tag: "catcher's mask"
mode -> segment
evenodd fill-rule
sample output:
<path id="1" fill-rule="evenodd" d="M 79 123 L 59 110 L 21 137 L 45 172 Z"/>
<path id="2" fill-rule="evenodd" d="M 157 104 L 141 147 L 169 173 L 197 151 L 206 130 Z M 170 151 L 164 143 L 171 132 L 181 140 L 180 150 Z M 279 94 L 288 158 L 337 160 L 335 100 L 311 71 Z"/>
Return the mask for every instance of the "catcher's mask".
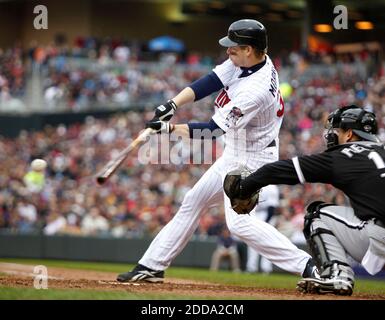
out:
<path id="1" fill-rule="evenodd" d="M 377 133 L 377 126 L 376 117 L 374 113 L 365 110 L 361 108 L 354 105 L 349 105 L 336 110 L 328 116 L 328 120 L 326 125 L 327 131 L 326 135 L 324 136 L 327 144 L 327 149 L 338 145 L 338 136 L 335 128 L 340 128 L 344 130 L 352 129 L 353 133 L 363 140 L 375 142 L 379 142 L 379 140 L 375 134 Z"/>

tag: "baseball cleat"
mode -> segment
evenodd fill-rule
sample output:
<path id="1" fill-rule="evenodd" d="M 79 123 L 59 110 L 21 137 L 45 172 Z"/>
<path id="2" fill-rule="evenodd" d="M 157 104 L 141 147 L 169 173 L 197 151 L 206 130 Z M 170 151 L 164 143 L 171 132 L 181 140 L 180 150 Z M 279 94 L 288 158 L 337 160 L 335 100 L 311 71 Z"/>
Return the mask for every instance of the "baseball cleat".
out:
<path id="1" fill-rule="evenodd" d="M 159 283 L 163 283 L 164 281 L 164 271 L 156 271 L 148 268 L 142 265 L 138 264 L 133 270 L 125 273 L 119 274 L 117 278 L 117 281 L 122 282 L 142 282 Z"/>
<path id="2" fill-rule="evenodd" d="M 320 277 L 319 271 L 312 258 L 310 258 L 307 263 L 305 269 L 302 274 L 302 277 L 305 278 L 314 278 L 319 279 Z"/>
<path id="3" fill-rule="evenodd" d="M 326 278 L 302 278 L 297 284 L 296 288 L 300 293 L 324 294 L 331 293 L 337 295 L 343 295 L 345 296 L 352 295 L 353 291 L 354 284 L 347 280 L 335 278 L 328 279 Z"/>

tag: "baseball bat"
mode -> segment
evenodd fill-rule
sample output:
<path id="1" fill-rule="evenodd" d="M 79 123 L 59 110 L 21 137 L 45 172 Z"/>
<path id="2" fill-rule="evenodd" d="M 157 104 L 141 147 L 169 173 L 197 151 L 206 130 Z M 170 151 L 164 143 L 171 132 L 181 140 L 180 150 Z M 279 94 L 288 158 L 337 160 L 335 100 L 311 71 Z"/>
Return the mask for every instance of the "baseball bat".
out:
<path id="1" fill-rule="evenodd" d="M 97 175 L 96 180 L 99 185 L 104 184 L 113 174 L 120 166 L 128 156 L 130 152 L 138 146 L 142 142 L 152 133 L 153 129 L 147 128 L 134 140 L 131 143 L 131 144 L 121 151 L 116 158 L 110 160 L 100 171 Z"/>

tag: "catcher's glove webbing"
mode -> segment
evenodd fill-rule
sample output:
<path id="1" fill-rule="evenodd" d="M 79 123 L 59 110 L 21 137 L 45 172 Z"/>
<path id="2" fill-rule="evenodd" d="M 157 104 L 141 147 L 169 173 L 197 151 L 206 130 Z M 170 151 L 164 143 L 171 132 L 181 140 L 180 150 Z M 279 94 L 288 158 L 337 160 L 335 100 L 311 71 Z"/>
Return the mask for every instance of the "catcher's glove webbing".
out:
<path id="1" fill-rule="evenodd" d="M 239 214 L 246 214 L 250 213 L 258 203 L 259 197 L 260 189 L 253 192 L 250 196 L 246 197 L 242 197 L 242 193 L 240 187 L 241 182 L 251 173 L 247 170 L 236 169 L 228 173 L 225 178 L 223 187 L 226 194 L 229 198 L 231 202 L 232 209 Z"/>

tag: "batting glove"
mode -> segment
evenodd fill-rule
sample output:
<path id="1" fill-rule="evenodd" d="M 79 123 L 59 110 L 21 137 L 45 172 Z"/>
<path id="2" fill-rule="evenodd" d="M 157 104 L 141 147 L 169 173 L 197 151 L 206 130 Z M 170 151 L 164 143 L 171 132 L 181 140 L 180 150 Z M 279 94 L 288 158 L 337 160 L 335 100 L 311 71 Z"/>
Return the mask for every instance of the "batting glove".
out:
<path id="1" fill-rule="evenodd" d="M 164 104 L 159 106 L 155 109 L 155 115 L 152 121 L 157 120 L 166 121 L 170 121 L 170 120 L 174 114 L 176 109 L 177 109 L 177 106 L 173 100 L 168 100 L 167 103 Z"/>
<path id="2" fill-rule="evenodd" d="M 174 125 L 169 123 L 170 122 L 166 121 L 154 120 L 156 121 L 151 121 L 146 123 L 146 128 L 150 128 L 154 130 L 154 133 L 161 134 L 161 133 L 165 133 L 170 134 L 174 129 Z"/>

